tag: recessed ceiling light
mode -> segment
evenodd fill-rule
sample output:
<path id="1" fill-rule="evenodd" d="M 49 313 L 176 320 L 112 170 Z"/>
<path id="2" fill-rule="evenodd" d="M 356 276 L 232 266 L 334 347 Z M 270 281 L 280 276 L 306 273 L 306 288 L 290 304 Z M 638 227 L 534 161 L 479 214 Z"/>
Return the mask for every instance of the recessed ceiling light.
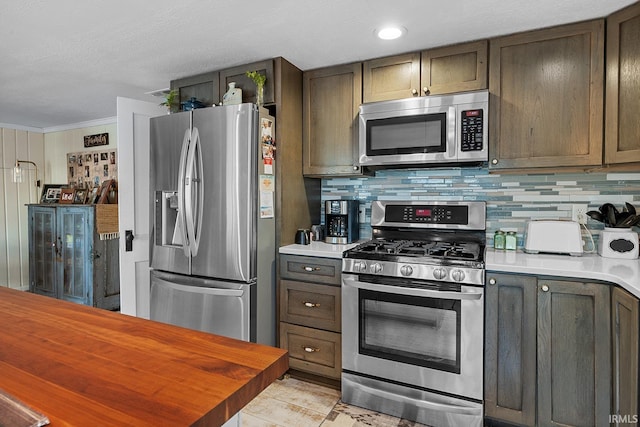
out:
<path id="1" fill-rule="evenodd" d="M 385 40 L 391 40 L 399 38 L 407 32 L 406 28 L 398 26 L 388 26 L 375 31 L 378 38 Z"/>

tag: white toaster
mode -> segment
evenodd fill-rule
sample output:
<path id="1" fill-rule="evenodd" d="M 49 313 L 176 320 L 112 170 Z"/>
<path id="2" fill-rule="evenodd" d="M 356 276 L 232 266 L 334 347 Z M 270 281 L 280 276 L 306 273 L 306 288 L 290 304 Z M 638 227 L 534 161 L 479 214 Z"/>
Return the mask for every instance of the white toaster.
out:
<path id="1" fill-rule="evenodd" d="M 527 227 L 525 233 L 525 244 L 524 251 L 528 253 L 541 253 L 568 254 L 572 256 L 582 256 L 583 252 L 583 243 L 580 226 L 578 222 L 566 220 L 532 220 L 527 222 Z"/>

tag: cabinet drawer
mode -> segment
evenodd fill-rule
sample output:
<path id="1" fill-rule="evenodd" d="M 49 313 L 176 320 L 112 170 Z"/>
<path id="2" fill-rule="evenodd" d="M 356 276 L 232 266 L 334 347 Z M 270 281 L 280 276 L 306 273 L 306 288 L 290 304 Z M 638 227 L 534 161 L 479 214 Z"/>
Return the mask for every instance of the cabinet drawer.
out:
<path id="1" fill-rule="evenodd" d="M 282 280 L 280 293 L 281 321 L 322 329 L 340 332 L 341 322 L 341 287 L 285 280 Z"/>
<path id="2" fill-rule="evenodd" d="M 340 286 L 341 282 L 341 267 L 342 263 L 341 259 L 325 258 L 290 255 L 281 255 L 280 262 L 280 274 L 281 278 L 315 282 Z"/>
<path id="3" fill-rule="evenodd" d="M 306 327 L 281 322 L 280 327 L 281 347 L 288 350 L 290 359 L 289 362 L 290 368 L 336 379 L 340 378 L 341 370 L 341 335 L 337 333 L 318 330 Z"/>

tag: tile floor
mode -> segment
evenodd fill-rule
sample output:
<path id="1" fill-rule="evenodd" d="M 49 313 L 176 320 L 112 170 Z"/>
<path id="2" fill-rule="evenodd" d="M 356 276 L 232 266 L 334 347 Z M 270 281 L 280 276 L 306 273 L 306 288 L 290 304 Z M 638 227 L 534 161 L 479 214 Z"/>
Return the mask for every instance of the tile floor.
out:
<path id="1" fill-rule="evenodd" d="M 383 427 L 425 427 L 420 424 L 346 404 L 340 401 L 340 392 L 331 388 L 309 383 L 286 376 L 281 380 L 277 380 L 260 394 L 241 411 L 241 427 L 364 427 L 368 426 Z"/>

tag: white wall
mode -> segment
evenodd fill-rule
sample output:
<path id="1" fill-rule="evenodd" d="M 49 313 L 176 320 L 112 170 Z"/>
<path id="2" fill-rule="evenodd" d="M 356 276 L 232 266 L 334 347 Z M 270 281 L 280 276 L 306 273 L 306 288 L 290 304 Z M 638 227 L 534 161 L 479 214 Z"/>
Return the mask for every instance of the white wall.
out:
<path id="1" fill-rule="evenodd" d="M 67 183 L 67 153 L 76 152 L 113 150 L 117 149 L 117 124 L 115 123 L 51 132 L 44 133 L 45 159 L 45 182 L 52 184 L 63 184 Z M 84 148 L 84 136 L 98 134 L 109 133 L 109 144 L 104 146 L 100 146 L 88 148 Z"/>
<path id="2" fill-rule="evenodd" d="M 40 132 L 5 128 L 0 128 L 0 162 L 2 169 L 0 180 L 0 286 L 27 290 L 29 278 L 28 265 L 28 235 L 27 212 L 26 204 L 38 202 L 41 189 L 35 186 L 36 174 L 35 168 L 29 164 L 22 164 L 28 171 L 22 183 L 17 184 L 12 181 L 12 172 L 16 159 L 33 161 L 38 167 L 39 179 L 43 182 L 44 170 L 44 134 Z"/>

